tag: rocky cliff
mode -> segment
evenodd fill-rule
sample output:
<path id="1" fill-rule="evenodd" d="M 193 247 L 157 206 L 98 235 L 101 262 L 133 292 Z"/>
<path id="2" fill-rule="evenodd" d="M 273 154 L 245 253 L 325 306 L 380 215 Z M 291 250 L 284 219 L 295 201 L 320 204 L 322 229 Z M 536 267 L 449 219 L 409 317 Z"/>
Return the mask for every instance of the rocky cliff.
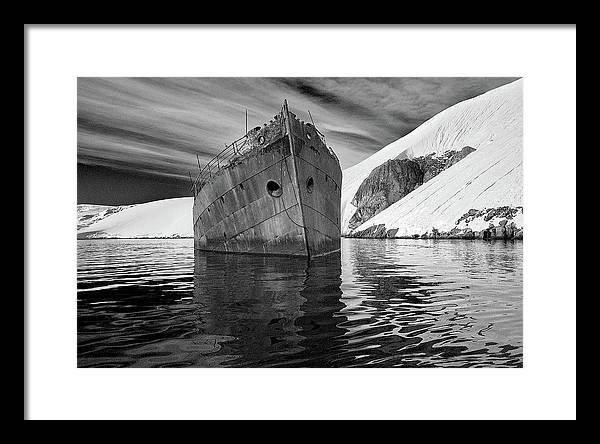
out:
<path id="1" fill-rule="evenodd" d="M 356 228 L 364 222 L 380 212 L 412 191 L 423 183 L 424 173 L 417 162 L 407 159 L 396 159 L 388 161 L 373 170 L 369 176 L 364 180 L 351 203 L 358 208 L 349 223 L 350 228 Z"/>
<path id="2" fill-rule="evenodd" d="M 374 169 L 362 183 L 356 193 L 351 204 L 357 208 L 349 222 L 349 228 L 354 229 L 402 198 L 424 183 L 436 176 L 442 171 L 455 164 L 476 149 L 467 146 L 458 151 L 450 150 L 440 155 L 434 153 L 412 159 L 393 159 Z"/>

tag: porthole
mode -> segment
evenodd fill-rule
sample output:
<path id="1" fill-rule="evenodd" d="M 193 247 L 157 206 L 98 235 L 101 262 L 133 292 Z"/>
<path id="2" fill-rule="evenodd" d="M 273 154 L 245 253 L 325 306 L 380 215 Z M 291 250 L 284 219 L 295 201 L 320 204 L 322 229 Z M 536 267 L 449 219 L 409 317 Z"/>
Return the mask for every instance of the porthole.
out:
<path id="1" fill-rule="evenodd" d="M 271 180 L 267 182 L 266 187 L 268 194 L 273 197 L 277 198 L 281 196 L 283 192 L 283 191 L 281 187 L 277 182 Z"/>
<path id="2" fill-rule="evenodd" d="M 314 186 L 314 181 L 313 177 L 309 177 L 306 182 L 306 187 L 308 192 L 311 193 L 312 193 Z"/>
<path id="3" fill-rule="evenodd" d="M 262 145 L 263 143 L 264 145 L 265 139 L 265 138 L 262 134 L 260 137 L 259 135 L 258 142 L 258 143 Z"/>

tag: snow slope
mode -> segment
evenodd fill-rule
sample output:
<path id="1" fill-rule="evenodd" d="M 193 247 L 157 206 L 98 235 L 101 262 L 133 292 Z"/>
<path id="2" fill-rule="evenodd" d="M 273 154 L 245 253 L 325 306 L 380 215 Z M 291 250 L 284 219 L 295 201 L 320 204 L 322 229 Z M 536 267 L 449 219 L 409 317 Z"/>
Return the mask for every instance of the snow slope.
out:
<path id="1" fill-rule="evenodd" d="M 431 228 L 430 223 L 445 225 L 456 216 L 455 222 L 463 213 L 455 215 L 465 207 L 476 208 L 495 206 L 500 203 L 521 206 L 522 194 L 521 163 L 522 152 L 522 80 L 518 80 L 476 97 L 459 103 L 441 112 L 405 136 L 390 144 L 368 158 L 343 172 L 342 199 L 342 234 L 349 234 L 348 224 L 356 208 L 350 203 L 360 185 L 372 170 L 388 160 L 396 158 L 412 158 L 453 150 L 459 151 L 466 146 L 474 147 L 477 151 L 423 185 L 356 229 L 360 230 L 379 222 L 393 225 L 407 223 L 405 230 L 418 232 Z"/>
<path id="2" fill-rule="evenodd" d="M 355 231 L 361 231 L 373 225 L 384 224 L 386 229 L 398 229 L 396 236 L 411 236 L 415 234 L 423 234 L 435 228 L 440 231 L 448 232 L 456 226 L 457 220 L 471 209 L 496 208 L 506 206 L 514 207 L 522 206 L 522 138 L 520 134 L 507 132 L 490 144 L 484 146 L 438 175 L 360 226 Z M 478 231 L 487 227 L 490 223 L 497 225 L 496 221 L 475 220 L 468 225 L 472 230 Z M 518 228 L 523 228 L 522 210 L 514 220 Z"/>
<path id="3" fill-rule="evenodd" d="M 180 237 L 193 237 L 192 213 L 193 197 L 185 197 L 162 200 L 122 207 L 106 207 L 86 205 L 78 205 L 78 226 L 84 225 L 79 223 L 82 216 L 88 215 L 96 209 L 100 213 L 108 211 L 110 214 L 100 217 L 96 217 L 96 221 L 86 226 L 79 228 L 77 234 L 79 238 L 141 238 Z"/>

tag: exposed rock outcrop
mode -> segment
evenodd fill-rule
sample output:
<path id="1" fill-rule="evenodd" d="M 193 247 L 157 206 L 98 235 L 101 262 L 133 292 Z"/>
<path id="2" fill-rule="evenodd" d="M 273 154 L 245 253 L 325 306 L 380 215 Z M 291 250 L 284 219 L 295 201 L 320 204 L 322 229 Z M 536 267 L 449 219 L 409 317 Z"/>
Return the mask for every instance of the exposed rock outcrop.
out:
<path id="1" fill-rule="evenodd" d="M 369 176 L 362 183 L 353 199 L 352 203 L 357 209 L 349 224 L 350 228 L 355 228 L 409 193 L 423 183 L 423 173 L 418 163 L 408 159 L 394 159 L 386 162 L 373 170 Z"/>
<path id="2" fill-rule="evenodd" d="M 460 151 L 456 152 L 449 151 L 448 153 L 452 153 L 451 155 L 446 162 L 444 166 L 444 169 L 446 169 L 457 163 L 459 161 L 466 157 L 468 155 L 475 151 L 475 149 L 469 146 L 464 146 Z"/>
<path id="3" fill-rule="evenodd" d="M 476 149 L 466 146 L 459 151 L 450 150 L 438 155 L 434 153 L 412 159 L 391 159 L 373 170 L 359 187 L 352 201 L 352 205 L 357 208 L 348 225 L 350 229 L 354 229 L 402 198 L 424 183 L 459 161 Z"/>
<path id="4" fill-rule="evenodd" d="M 456 225 L 460 225 L 462 223 L 468 224 L 472 221 L 479 218 L 483 218 L 483 220 L 487 222 L 494 218 L 498 218 L 513 219 L 518 213 L 523 211 L 523 207 L 519 206 L 515 207 L 505 206 L 494 208 L 488 208 L 481 210 L 471 209 L 456 221 Z"/>
<path id="5" fill-rule="evenodd" d="M 523 207 L 515 207 L 503 206 L 495 208 L 488 208 L 480 210 L 471 209 L 456 221 L 456 226 L 448 231 L 443 231 L 433 227 L 424 233 L 416 233 L 410 236 L 397 236 L 398 228 L 387 229 L 385 224 L 377 224 L 362 230 L 352 233 L 347 237 L 362 238 L 403 238 L 426 239 L 484 239 L 488 240 L 499 239 L 509 240 L 513 239 L 523 239 L 523 230 L 522 221 Z"/>
<path id="6" fill-rule="evenodd" d="M 443 171 L 461 160 L 469 154 L 475 151 L 473 147 L 465 146 L 459 151 L 450 150 L 438 155 L 434 153 L 424 156 L 414 158 L 413 160 L 419 164 L 419 166 L 423 172 L 423 183 L 425 183 Z"/>
<path id="7" fill-rule="evenodd" d="M 495 240 L 499 239 L 508 240 L 523 240 L 523 229 L 516 226 L 514 222 L 507 223 L 506 220 L 504 225 L 496 226 L 492 224 L 487 229 L 475 231 L 470 228 L 459 229 L 455 228 L 448 232 L 440 231 L 434 228 L 427 232 L 422 234 L 415 234 L 411 236 L 396 236 L 397 229 L 386 229 L 385 225 L 381 224 L 373 226 L 361 231 L 355 232 L 348 236 L 354 238 L 401 238 L 424 239 L 474 239 Z"/>

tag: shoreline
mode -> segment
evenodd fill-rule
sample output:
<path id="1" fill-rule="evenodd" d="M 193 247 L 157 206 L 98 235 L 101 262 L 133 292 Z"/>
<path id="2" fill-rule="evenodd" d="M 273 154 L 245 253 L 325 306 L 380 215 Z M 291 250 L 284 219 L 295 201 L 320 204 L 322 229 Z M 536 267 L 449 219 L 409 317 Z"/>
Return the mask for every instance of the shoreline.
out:
<path id="1" fill-rule="evenodd" d="M 468 240 L 473 239 L 489 240 L 496 239 L 502 240 L 523 239 L 524 228 L 516 225 L 514 221 L 509 221 L 509 219 L 502 219 L 498 225 L 491 224 L 487 227 L 480 230 L 474 230 L 468 226 L 463 228 L 458 228 L 459 220 L 454 228 L 449 231 L 441 231 L 435 227 L 425 233 L 409 235 L 397 235 L 398 228 L 387 229 L 385 224 L 381 224 L 373 225 L 369 228 L 348 234 L 344 237 L 359 238 L 390 238 L 413 239 L 464 239 Z"/>

